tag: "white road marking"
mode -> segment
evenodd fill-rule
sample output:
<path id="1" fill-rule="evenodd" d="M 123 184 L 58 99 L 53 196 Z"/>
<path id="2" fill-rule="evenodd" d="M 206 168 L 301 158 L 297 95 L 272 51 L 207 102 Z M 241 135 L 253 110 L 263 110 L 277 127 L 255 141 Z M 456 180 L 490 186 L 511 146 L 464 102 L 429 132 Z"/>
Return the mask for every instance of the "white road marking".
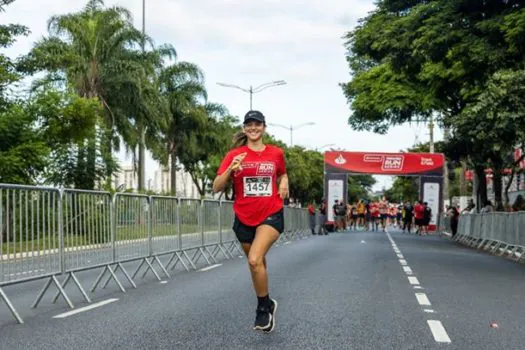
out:
<path id="1" fill-rule="evenodd" d="M 365 243 L 365 244 L 367 243 L 363 240 L 362 239 L 360 243 L 362 243 L 360 244 Z"/>
<path id="2" fill-rule="evenodd" d="M 431 304 L 428 298 L 425 293 L 415 293 L 415 295 L 417 299 L 419 304 L 421 305 L 430 306 Z"/>
<path id="3" fill-rule="evenodd" d="M 408 276 L 408 279 L 411 285 L 418 285 L 420 284 L 417 278 L 417 277 L 412 276 Z"/>
<path id="4" fill-rule="evenodd" d="M 450 343 L 451 341 L 444 327 L 440 321 L 438 320 L 427 320 L 427 322 L 433 335 L 436 342 Z"/>
<path id="5" fill-rule="evenodd" d="M 440 320 L 426 320 L 429 326 L 434 338 L 436 342 L 445 343 L 451 343 L 451 340 L 448 335 Z M 409 275 L 413 273 L 410 267 L 408 266 L 406 261 L 396 245 L 388 232 L 387 231 L 387 235 L 392 244 L 394 250 L 397 254 L 400 264 L 403 265 L 403 270 Z M 415 293 L 417 299 L 419 304 L 422 305 L 430 306 L 431 304 L 428 298 L 425 293 Z M 416 277 L 412 276 L 408 276 L 409 281 L 413 288 L 418 290 L 425 289 L 419 285 L 419 281 Z M 425 313 L 435 313 L 434 309 L 423 309 Z"/>
<path id="6" fill-rule="evenodd" d="M 167 281 L 162 281 L 158 283 L 162 284 L 166 284 L 169 282 Z"/>
<path id="7" fill-rule="evenodd" d="M 223 264 L 215 264 L 201 269 L 199 270 L 197 270 L 203 272 L 205 271 L 208 271 L 212 269 L 216 268 L 222 265 Z"/>
<path id="8" fill-rule="evenodd" d="M 112 298 L 96 303 L 74 310 L 54 316 L 52 317 L 55 318 L 63 318 L 67 317 L 86 311 L 100 307 L 110 303 L 112 303 L 119 300 L 118 298 Z"/>

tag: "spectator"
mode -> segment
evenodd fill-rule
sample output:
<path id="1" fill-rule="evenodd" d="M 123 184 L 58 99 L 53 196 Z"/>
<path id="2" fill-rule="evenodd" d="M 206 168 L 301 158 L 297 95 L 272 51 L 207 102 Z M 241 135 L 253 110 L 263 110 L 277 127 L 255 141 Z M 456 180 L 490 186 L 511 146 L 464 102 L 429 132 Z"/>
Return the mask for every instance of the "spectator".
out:
<path id="1" fill-rule="evenodd" d="M 421 234 L 424 226 L 424 212 L 425 210 L 423 204 L 422 206 L 422 201 L 418 200 L 415 205 L 414 208 L 414 216 L 416 228 L 416 234 Z"/>
<path id="2" fill-rule="evenodd" d="M 327 236 L 328 232 L 326 228 L 327 203 L 325 199 L 323 197 L 319 210 L 319 227 L 319 235 L 323 234 Z"/>
<path id="3" fill-rule="evenodd" d="M 430 223 L 432 216 L 432 211 L 427 202 L 424 202 L 423 204 L 424 210 L 423 227 L 426 234 L 428 234 L 428 227 Z"/>
<path id="4" fill-rule="evenodd" d="M 309 222 L 311 231 L 314 236 L 316 234 L 315 230 L 316 224 L 316 217 L 315 208 L 313 203 L 309 203 L 307 208 L 309 216 Z"/>
<path id="5" fill-rule="evenodd" d="M 458 226 L 459 217 L 460 213 L 459 212 L 455 206 L 451 206 L 449 210 L 448 209 L 448 214 L 450 217 L 450 224 L 452 233 L 452 237 L 454 237 L 456 235 Z"/>
<path id="6" fill-rule="evenodd" d="M 403 207 L 403 215 L 402 213 L 403 219 L 403 231 L 404 233 L 406 229 L 410 235 L 411 231 L 413 216 L 413 208 L 410 202 L 406 201 L 405 205 Z"/>
<path id="7" fill-rule="evenodd" d="M 342 226 L 341 221 L 344 220 L 344 215 L 342 219 L 340 213 L 340 204 L 339 200 L 335 200 L 335 202 L 332 208 L 333 212 L 335 225 L 334 230 L 336 233 Z"/>

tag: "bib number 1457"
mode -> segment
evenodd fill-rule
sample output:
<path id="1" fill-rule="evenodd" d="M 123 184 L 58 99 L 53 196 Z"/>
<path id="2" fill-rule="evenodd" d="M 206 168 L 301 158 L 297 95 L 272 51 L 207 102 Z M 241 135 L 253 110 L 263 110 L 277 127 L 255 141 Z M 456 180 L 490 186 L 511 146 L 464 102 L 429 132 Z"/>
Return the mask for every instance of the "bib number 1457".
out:
<path id="1" fill-rule="evenodd" d="M 272 195 L 272 177 L 244 177 L 244 197 L 264 197 Z"/>

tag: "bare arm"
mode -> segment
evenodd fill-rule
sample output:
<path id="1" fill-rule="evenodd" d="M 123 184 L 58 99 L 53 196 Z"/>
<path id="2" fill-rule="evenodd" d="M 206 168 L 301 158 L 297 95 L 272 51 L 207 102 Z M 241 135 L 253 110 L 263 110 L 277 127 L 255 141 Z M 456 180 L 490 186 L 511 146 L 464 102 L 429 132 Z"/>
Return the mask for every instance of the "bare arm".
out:
<path id="1" fill-rule="evenodd" d="M 241 164 L 247 153 L 243 153 L 236 156 L 232 161 L 228 168 L 220 175 L 216 177 L 213 183 L 212 189 L 214 193 L 217 193 L 224 190 L 230 178 L 231 172 L 238 169 L 242 169 Z"/>
<path id="2" fill-rule="evenodd" d="M 214 193 L 217 193 L 224 190 L 230 178 L 231 172 L 232 171 L 231 166 L 228 169 L 220 175 L 216 176 L 213 183 L 212 189 Z"/>
<path id="3" fill-rule="evenodd" d="M 279 186 L 279 193 L 281 198 L 284 199 L 288 197 L 289 193 L 289 187 L 288 178 L 287 174 L 283 174 L 278 180 Z"/>

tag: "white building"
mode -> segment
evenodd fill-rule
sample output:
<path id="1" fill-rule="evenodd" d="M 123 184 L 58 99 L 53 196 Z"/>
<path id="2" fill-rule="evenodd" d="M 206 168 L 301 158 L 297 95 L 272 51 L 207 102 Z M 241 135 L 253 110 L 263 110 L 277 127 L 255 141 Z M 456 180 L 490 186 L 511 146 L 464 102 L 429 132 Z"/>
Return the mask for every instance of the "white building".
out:
<path id="1" fill-rule="evenodd" d="M 165 195 L 169 194 L 171 186 L 171 178 L 169 168 L 160 167 L 152 173 L 147 169 L 146 174 L 147 179 L 145 184 L 147 189 Z M 138 176 L 131 165 L 121 166 L 120 172 L 114 174 L 113 181 L 113 185 L 115 189 L 124 190 L 131 190 L 136 191 L 138 187 Z M 186 198 L 200 198 L 199 191 L 193 182 L 189 173 L 181 170 L 176 172 L 177 190 L 177 197 Z"/>
<path id="2" fill-rule="evenodd" d="M 176 182 L 177 192 L 176 196 L 183 198 L 200 198 L 200 196 L 197 188 L 193 182 L 189 173 L 180 170 L 176 172 Z M 161 193 L 169 193 L 171 186 L 171 177 L 169 168 L 160 168 L 154 172 L 153 185 L 151 188 L 151 190 Z"/>
<path id="3" fill-rule="evenodd" d="M 114 174 L 113 179 L 114 185 L 113 183 L 114 188 L 122 190 L 131 189 L 136 190 L 138 187 L 138 177 L 136 172 L 134 171 L 133 166 L 121 166 L 119 172 Z"/>

